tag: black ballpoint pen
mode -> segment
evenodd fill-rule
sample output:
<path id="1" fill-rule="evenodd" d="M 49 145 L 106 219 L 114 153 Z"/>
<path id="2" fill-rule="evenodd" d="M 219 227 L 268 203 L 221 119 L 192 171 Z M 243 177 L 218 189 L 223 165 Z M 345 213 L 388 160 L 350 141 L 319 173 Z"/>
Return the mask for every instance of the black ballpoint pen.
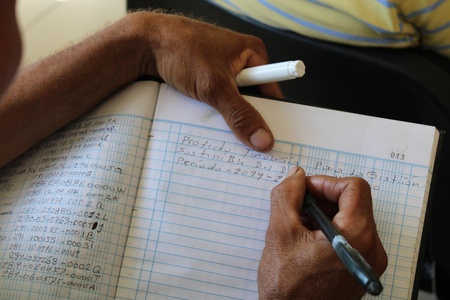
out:
<path id="1" fill-rule="evenodd" d="M 374 295 L 378 295 L 382 292 L 383 287 L 377 275 L 371 267 L 357 250 L 353 248 L 339 232 L 324 213 L 319 207 L 315 199 L 308 193 L 306 193 L 303 206 L 331 243 L 338 256 L 350 272 L 369 294 Z"/>

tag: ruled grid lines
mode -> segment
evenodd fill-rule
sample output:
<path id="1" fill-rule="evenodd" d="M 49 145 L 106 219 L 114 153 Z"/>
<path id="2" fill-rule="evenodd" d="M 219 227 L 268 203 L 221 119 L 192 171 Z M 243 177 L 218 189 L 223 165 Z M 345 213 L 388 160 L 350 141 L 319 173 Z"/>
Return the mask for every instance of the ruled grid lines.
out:
<path id="1" fill-rule="evenodd" d="M 2 170 L 1 178 L 6 179 L 11 175 L 13 187 L 17 190 L 8 197 L 1 197 L 1 201 L 14 201 L 14 212 L 6 222 L 1 222 L 2 233 L 9 238 L 0 243 L 2 266 L 7 266 L 8 274 L 3 271 L 1 280 L 10 281 L 3 285 L 0 299 L 45 297 L 49 299 L 88 299 L 95 298 L 112 299 L 116 291 L 118 278 L 130 222 L 131 210 L 133 206 L 148 140 L 148 131 L 152 122 L 148 119 L 129 115 L 92 117 L 73 122 L 39 144 L 12 165 Z M 80 224 L 93 220 L 83 216 L 84 211 L 94 212 L 107 216 L 106 220 L 98 220 L 104 224 L 100 233 L 70 224 L 64 220 L 80 219 L 76 224 Z M 30 263 L 34 253 L 44 256 L 56 257 L 59 261 L 54 266 L 59 270 L 66 269 L 64 273 L 52 273 L 40 268 L 46 264 Z M 102 145 L 85 149 L 81 146 L 100 141 L 99 132 L 110 117 L 114 118 L 115 129 L 103 137 Z M 38 240 L 48 240 L 53 250 L 30 252 L 27 247 L 37 247 L 29 239 L 37 234 L 41 236 Z M 64 283 L 50 283 L 54 277 L 60 282 L 71 282 L 84 283 L 88 281 L 76 280 L 77 276 L 92 277 L 96 274 L 101 275 L 90 282 L 96 288 L 90 289 Z M 117 191 L 108 193 L 119 198 L 116 204 L 94 195 L 103 187 L 116 187 Z M 46 206 L 51 207 L 53 212 L 66 212 L 55 224 L 55 215 L 44 216 L 41 210 Z M 17 253 L 24 253 L 24 259 L 11 257 L 11 245 L 16 245 Z M 70 244 L 89 241 L 92 248 L 86 248 L 78 246 L 70 247 Z M 20 173 L 23 166 L 34 171 L 24 173 L 19 177 L 13 174 Z M 99 272 L 92 274 L 93 266 L 98 266 Z M 65 249 L 66 253 L 56 252 L 56 248 Z M 67 175 L 67 170 L 79 175 Z M 27 222 L 27 218 L 35 218 L 33 222 Z M 79 234 L 85 230 L 84 237 Z M 24 236 L 17 236 L 18 231 Z M 123 171 L 118 172 L 119 166 Z M 85 238 L 92 234 L 90 239 Z M 49 233 L 51 226 L 53 231 Z"/>
<path id="2" fill-rule="evenodd" d="M 257 299 L 256 282 L 256 272 L 269 216 L 269 195 L 271 190 L 288 171 L 290 164 L 300 164 L 308 174 L 325 174 L 335 176 L 359 176 L 365 178 L 372 187 L 375 214 L 381 237 L 391 260 L 399 261 L 395 270 L 391 265 L 382 279 L 386 289 L 392 289 L 393 298 L 404 298 L 408 288 L 402 280 L 409 280 L 414 254 L 409 239 L 417 239 L 417 224 L 411 224 L 415 220 L 414 207 L 420 212 L 428 174 L 427 167 L 384 159 L 341 152 L 281 141 L 277 141 L 271 158 L 264 158 L 246 148 L 229 133 L 196 125 L 156 120 L 153 125 L 147 160 L 136 205 L 142 214 L 135 215 L 129 237 L 130 245 L 124 259 L 124 270 L 137 271 L 143 276 L 139 278 L 128 277 L 123 281 L 128 283 L 120 287 L 122 294 L 132 298 L 136 296 L 148 299 L 153 297 L 169 299 L 190 298 L 204 298 L 212 295 L 216 298 Z M 151 249 L 139 249 L 139 240 L 148 238 L 153 242 Z M 146 228 L 140 224 L 147 224 L 149 212 L 152 217 L 150 228 Z M 134 251 L 139 252 L 139 257 L 134 256 Z M 143 270 L 150 266 L 150 273 Z M 409 259 L 405 265 L 403 258 Z"/>

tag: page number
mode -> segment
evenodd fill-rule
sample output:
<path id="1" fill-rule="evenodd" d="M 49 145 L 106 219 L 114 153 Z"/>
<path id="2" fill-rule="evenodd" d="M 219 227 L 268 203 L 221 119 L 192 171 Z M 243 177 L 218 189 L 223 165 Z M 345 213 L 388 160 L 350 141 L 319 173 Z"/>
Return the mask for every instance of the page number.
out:
<path id="1" fill-rule="evenodd" d="M 401 161 L 405 160 L 406 157 L 404 153 L 394 152 L 390 152 L 390 156 L 392 159 L 401 160 Z"/>

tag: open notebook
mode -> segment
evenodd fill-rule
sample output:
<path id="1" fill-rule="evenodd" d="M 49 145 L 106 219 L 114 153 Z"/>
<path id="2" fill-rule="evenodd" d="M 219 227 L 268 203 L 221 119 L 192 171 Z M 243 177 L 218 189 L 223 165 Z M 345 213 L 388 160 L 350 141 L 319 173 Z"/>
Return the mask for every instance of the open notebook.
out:
<path id="1" fill-rule="evenodd" d="M 430 183 L 439 134 L 433 127 L 364 116 L 252 97 L 247 98 L 263 115 L 277 139 L 273 151 L 263 154 L 248 149 L 232 135 L 219 114 L 208 106 L 183 96 L 167 85 L 154 82 L 137 82 L 106 101 L 92 112 L 60 130 L 0 171 L 0 299 L 7 299 L 114 299 L 257 299 L 256 274 L 269 217 L 269 196 L 271 189 L 281 181 L 292 165 L 300 165 L 310 174 L 327 174 L 333 176 L 359 176 L 367 180 L 372 188 L 375 216 L 380 236 L 389 257 L 389 267 L 381 279 L 385 289 L 379 299 L 405 299 L 411 296 L 427 204 Z"/>

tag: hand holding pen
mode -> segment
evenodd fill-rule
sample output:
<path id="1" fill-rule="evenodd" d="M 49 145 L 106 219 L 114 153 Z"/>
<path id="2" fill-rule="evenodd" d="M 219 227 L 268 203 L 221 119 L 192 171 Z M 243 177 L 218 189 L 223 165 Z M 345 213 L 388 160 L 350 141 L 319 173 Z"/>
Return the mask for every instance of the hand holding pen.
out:
<path id="1" fill-rule="evenodd" d="M 337 256 L 335 251 L 323 232 L 315 226 L 313 221 L 304 210 L 304 197 L 307 190 L 318 199 L 328 199 L 321 202 L 321 209 L 327 212 L 332 208 L 338 207 L 338 211 L 331 220 L 335 226 L 354 248 L 358 250 L 379 277 L 387 267 L 387 256 L 377 233 L 373 215 L 370 189 L 365 181 L 359 178 L 335 178 L 321 175 L 317 176 L 306 177 L 302 168 L 294 167 L 288 177 L 271 192 L 271 212 L 269 226 L 266 235 L 266 241 L 258 272 L 258 286 L 260 299 L 360 299 L 366 291 Z"/>

